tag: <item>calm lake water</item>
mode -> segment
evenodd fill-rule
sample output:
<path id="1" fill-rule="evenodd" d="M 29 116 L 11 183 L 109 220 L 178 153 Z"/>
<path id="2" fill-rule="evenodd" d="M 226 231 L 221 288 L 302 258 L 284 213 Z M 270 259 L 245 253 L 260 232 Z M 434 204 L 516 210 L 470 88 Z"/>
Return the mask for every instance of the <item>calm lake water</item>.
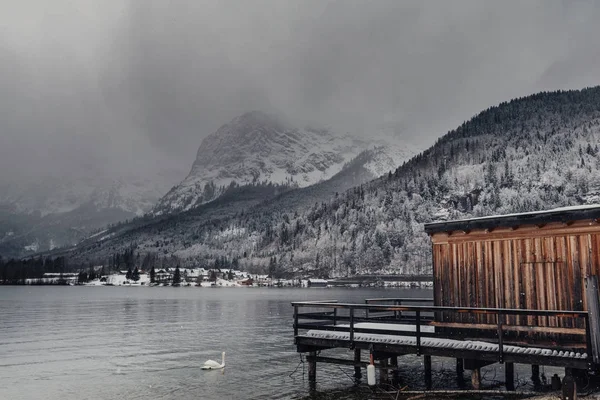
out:
<path id="1" fill-rule="evenodd" d="M 431 291 L 426 289 L 335 289 L 208 288 L 126 287 L 6 287 L 0 287 L 0 399 L 145 399 L 271 399 L 302 398 L 309 394 L 309 386 L 293 342 L 291 300 L 336 299 L 349 302 L 361 302 L 368 297 L 431 297 Z M 351 367 L 319 364 L 317 376 L 319 392 L 352 388 Z M 452 359 L 434 364 L 436 385 L 453 386 Z M 420 358 L 412 355 L 401 358 L 408 379 L 422 382 Z M 226 369 L 222 371 L 201 371 L 200 367 L 206 359 L 220 360 L 221 351 L 226 351 Z"/>

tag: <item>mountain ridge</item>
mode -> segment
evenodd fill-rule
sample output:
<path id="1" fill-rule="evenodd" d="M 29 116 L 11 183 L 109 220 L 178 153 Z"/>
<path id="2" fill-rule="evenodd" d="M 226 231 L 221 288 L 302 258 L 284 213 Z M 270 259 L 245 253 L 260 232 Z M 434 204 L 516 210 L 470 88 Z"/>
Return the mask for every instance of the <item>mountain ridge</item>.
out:
<path id="1" fill-rule="evenodd" d="M 160 224 L 160 236 L 155 235 L 141 227 L 138 235 L 102 244 L 108 254 L 134 244 L 139 252 L 176 256 L 182 264 L 210 267 L 218 260 L 220 266 L 226 261 L 248 270 L 265 271 L 274 265 L 273 276 L 296 275 L 343 276 L 358 273 L 428 273 L 431 264 L 430 243 L 422 224 L 432 221 L 538 210 L 597 202 L 600 198 L 600 87 L 574 91 L 544 92 L 502 103 L 483 111 L 440 138 L 434 145 L 383 176 L 316 202 L 302 201 L 296 204 L 292 201 L 295 191 L 280 194 L 276 203 L 270 200 L 221 219 L 190 222 L 183 219 L 171 218 Z M 80 248 L 73 255 L 78 258 L 94 257 L 103 253 Z M 158 247 L 154 241 L 159 236 L 161 241 Z"/>

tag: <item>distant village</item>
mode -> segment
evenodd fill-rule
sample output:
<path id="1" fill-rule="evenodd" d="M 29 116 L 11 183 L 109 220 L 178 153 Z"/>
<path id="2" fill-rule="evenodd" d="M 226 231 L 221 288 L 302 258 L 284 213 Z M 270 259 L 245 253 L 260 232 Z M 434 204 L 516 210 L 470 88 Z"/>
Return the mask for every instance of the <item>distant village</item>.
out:
<path id="1" fill-rule="evenodd" d="M 103 266 L 94 266 L 88 272 L 70 273 L 45 273 L 42 278 L 32 279 L 27 279 L 25 283 L 31 285 L 65 285 L 104 286 L 179 286 L 188 287 L 192 286 L 201 287 L 326 287 L 328 282 L 323 279 L 272 279 L 269 275 L 253 274 L 247 272 L 235 270 L 208 270 L 204 268 L 167 268 L 155 270 L 148 272 L 136 269 L 132 270 L 124 270 L 105 274 Z"/>
<path id="2" fill-rule="evenodd" d="M 26 279 L 24 283 L 28 285 L 109 286 L 164 286 L 187 287 L 289 287 L 322 288 L 335 286 L 356 287 L 365 286 L 360 284 L 344 284 L 331 280 L 316 278 L 276 279 L 268 275 L 252 274 L 248 272 L 231 269 L 225 270 L 220 270 L 200 268 L 164 268 L 147 272 L 136 268 L 117 272 L 104 273 L 104 266 L 95 266 L 86 271 L 66 273 L 44 273 L 41 278 Z M 421 287 L 430 285 L 417 282 L 381 282 L 375 286 L 396 287 Z"/>

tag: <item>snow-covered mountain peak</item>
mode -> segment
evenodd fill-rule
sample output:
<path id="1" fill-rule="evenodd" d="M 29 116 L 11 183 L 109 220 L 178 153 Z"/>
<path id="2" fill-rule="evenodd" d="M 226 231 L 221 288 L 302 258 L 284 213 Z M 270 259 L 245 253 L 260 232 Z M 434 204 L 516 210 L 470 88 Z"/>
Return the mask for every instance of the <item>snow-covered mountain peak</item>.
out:
<path id="1" fill-rule="evenodd" d="M 308 127 L 301 129 L 290 126 L 275 116 L 257 111 L 253 111 L 238 117 L 221 127 L 202 141 L 190 173 L 182 183 L 171 190 L 158 204 L 154 210 L 155 215 L 184 211 L 217 198 L 231 185 L 244 185 L 256 183 L 269 183 L 299 187 L 305 187 L 330 178 L 342 170 L 343 166 L 363 151 L 373 146 L 370 142 L 347 135 L 341 137 L 327 129 Z M 393 157 L 389 158 L 390 169 L 397 166 Z M 405 153 L 403 161 L 411 154 Z"/>

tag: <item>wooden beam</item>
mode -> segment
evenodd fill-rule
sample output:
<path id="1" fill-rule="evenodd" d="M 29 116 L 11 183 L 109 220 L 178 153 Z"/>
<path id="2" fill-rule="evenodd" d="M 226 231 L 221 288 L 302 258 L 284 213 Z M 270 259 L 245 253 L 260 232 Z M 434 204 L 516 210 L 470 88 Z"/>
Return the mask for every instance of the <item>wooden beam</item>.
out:
<path id="1" fill-rule="evenodd" d="M 559 334 L 572 335 L 577 335 L 582 336 L 586 335 L 586 330 L 582 328 L 569 328 L 551 327 L 529 326 L 508 325 L 504 325 L 502 330 L 507 331 L 539 333 Z M 438 327 L 466 329 L 495 330 L 497 330 L 497 325 L 491 324 L 476 324 L 462 323 L 432 322 L 431 325 Z"/>
<path id="2" fill-rule="evenodd" d="M 583 369 L 588 369 L 587 360 L 582 358 L 560 357 L 553 357 L 549 356 L 517 353 L 504 353 L 504 361 L 509 362 L 525 364 L 532 364 Z M 498 361 L 498 351 L 485 352 L 461 349 L 445 348 L 438 348 L 422 346 L 421 350 L 422 354 L 435 356 L 452 358 L 477 359 L 493 363 Z M 368 350 L 372 349 L 376 352 L 382 352 L 401 355 L 408 354 L 416 354 L 416 347 L 413 345 L 398 345 L 386 343 L 379 343 L 355 341 L 354 346 L 363 350 Z M 348 349 L 350 344 L 348 340 L 326 339 L 307 337 L 300 335 L 297 339 L 300 345 L 318 346 L 325 345 L 328 347 L 334 347 Z"/>
<path id="3" fill-rule="evenodd" d="M 432 236 L 432 242 L 435 244 L 443 244 L 467 241 L 476 241 L 526 238 L 544 236 L 560 236 L 578 234 L 599 233 L 600 224 L 589 224 L 593 220 L 590 219 L 579 221 L 557 222 L 547 223 L 542 229 L 533 224 L 529 225 L 522 224 L 514 226 L 498 227 L 492 231 L 481 229 L 472 229 L 468 235 L 460 234 L 456 230 L 454 235 L 441 237 Z"/>
<path id="4" fill-rule="evenodd" d="M 316 356 L 315 359 L 316 362 L 332 364 L 343 365 L 353 366 L 360 371 L 360 368 L 365 368 L 369 364 L 366 362 L 358 361 L 340 358 L 328 357 L 320 356 Z"/>
<path id="5" fill-rule="evenodd" d="M 463 361 L 463 365 L 465 369 L 469 370 L 473 370 L 481 368 L 496 363 L 496 360 L 490 360 L 470 359 L 464 359 Z"/>

